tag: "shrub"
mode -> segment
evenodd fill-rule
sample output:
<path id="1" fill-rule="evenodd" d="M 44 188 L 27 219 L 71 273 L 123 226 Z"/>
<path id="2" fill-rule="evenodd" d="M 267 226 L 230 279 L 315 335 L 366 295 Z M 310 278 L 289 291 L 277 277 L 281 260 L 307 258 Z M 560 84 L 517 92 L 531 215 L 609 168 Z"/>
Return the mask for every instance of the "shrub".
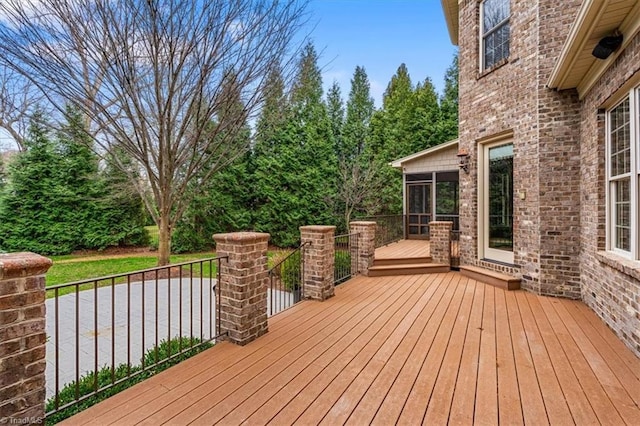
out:
<path id="1" fill-rule="evenodd" d="M 298 291 L 301 287 L 301 251 L 297 250 L 283 262 L 280 268 L 281 278 L 285 288 L 288 291 Z"/>
<path id="2" fill-rule="evenodd" d="M 142 365 L 130 366 L 126 364 L 121 364 L 116 367 L 113 373 L 113 381 L 124 380 L 120 383 L 107 389 L 103 390 L 79 403 L 72 405 L 46 418 L 47 424 L 55 424 L 96 404 L 101 401 L 110 397 L 188 358 L 213 346 L 210 342 L 201 343 L 200 339 L 192 337 L 179 337 L 168 341 L 164 340 L 156 347 L 150 349 L 143 355 L 145 370 L 143 371 Z M 94 390 L 96 379 L 98 389 L 112 383 L 112 371 L 110 366 L 104 366 L 97 373 L 97 380 L 95 372 L 90 372 L 80 378 L 78 382 L 78 398 L 91 394 Z M 59 393 L 59 407 L 76 401 L 76 382 L 74 381 L 64 386 Z M 55 396 L 47 400 L 45 411 L 49 412 L 55 409 Z M 181 346 L 182 350 L 193 347 L 181 355 L 169 359 L 169 354 L 174 355 L 179 352 Z M 136 373 L 140 373 L 132 377 L 127 377 Z"/>
<path id="3" fill-rule="evenodd" d="M 341 283 L 345 281 L 351 277 L 351 255 L 349 251 L 345 250 L 338 250 L 335 252 L 334 275 L 334 284 L 336 285 Z"/>

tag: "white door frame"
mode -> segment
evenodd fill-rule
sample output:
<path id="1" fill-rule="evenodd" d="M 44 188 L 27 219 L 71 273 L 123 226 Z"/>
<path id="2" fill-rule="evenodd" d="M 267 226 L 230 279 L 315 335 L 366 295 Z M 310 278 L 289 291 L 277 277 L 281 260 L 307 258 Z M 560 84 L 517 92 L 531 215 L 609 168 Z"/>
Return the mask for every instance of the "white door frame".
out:
<path id="1" fill-rule="evenodd" d="M 488 199 L 489 177 L 489 149 L 509 144 L 513 145 L 513 139 L 509 138 L 495 142 L 481 143 L 478 144 L 478 179 L 477 183 L 478 191 L 478 225 L 477 229 L 478 235 L 478 253 L 479 259 L 485 259 L 497 261 L 510 264 L 514 264 L 514 251 L 501 250 L 489 247 L 489 206 Z"/>

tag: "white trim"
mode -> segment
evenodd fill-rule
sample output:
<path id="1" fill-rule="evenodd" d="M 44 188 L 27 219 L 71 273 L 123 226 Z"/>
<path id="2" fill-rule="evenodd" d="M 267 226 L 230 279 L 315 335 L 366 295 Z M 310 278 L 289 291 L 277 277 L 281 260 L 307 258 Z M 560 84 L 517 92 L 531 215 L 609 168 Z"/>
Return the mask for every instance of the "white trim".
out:
<path id="1" fill-rule="evenodd" d="M 640 260 L 640 154 L 640 86 L 626 92 L 626 96 L 606 111 L 605 120 L 605 194 L 606 250 L 631 260 Z M 611 112 L 625 100 L 629 100 L 630 167 L 630 171 L 622 175 L 617 175 L 614 179 L 611 175 Z M 615 237 L 616 233 L 615 206 L 616 199 L 613 193 L 615 181 L 628 178 L 630 185 L 630 245 L 630 251 L 626 251 L 616 247 Z"/>
<path id="2" fill-rule="evenodd" d="M 450 141 L 439 144 L 419 152 L 410 155 L 393 161 L 387 164 L 395 168 L 402 168 L 405 163 L 425 157 L 454 146 L 458 144 L 458 138 Z"/>
<path id="3" fill-rule="evenodd" d="M 458 45 L 459 19 L 459 9 L 458 0 L 441 0 L 441 3 L 447 25 L 448 30 L 450 39 L 453 45 Z"/>
<path id="4" fill-rule="evenodd" d="M 609 0 L 601 0 L 597 2 L 593 0 L 585 0 L 581 6 L 576 19 L 573 24 L 557 61 L 552 71 L 547 84 L 548 88 L 566 89 L 571 87 L 565 86 L 565 82 L 573 70 L 573 67 L 584 47 L 589 35 L 593 30 L 596 23 L 604 12 Z"/>
<path id="5" fill-rule="evenodd" d="M 629 13 L 620 25 L 619 30 L 623 35 L 623 40 L 622 44 L 610 57 L 603 61 L 596 60 L 582 78 L 576 88 L 581 100 L 586 95 L 618 57 L 625 49 L 640 30 L 640 2 L 637 2 L 633 9 Z"/>
<path id="6" fill-rule="evenodd" d="M 547 86 L 552 89 L 562 90 L 576 88 L 580 99 L 584 98 L 606 71 L 631 42 L 640 31 L 640 2 L 636 1 L 627 14 L 618 22 L 612 22 L 605 28 L 598 27 L 608 8 L 620 7 L 620 4 L 606 0 L 584 0 L 578 12 L 577 17 L 572 26 L 558 58 L 547 82 Z M 591 57 L 591 49 L 586 44 L 598 30 L 598 34 L 607 29 L 611 32 L 617 28 L 623 35 L 622 45 L 606 60 L 598 60 Z M 575 68 L 576 63 L 587 56 L 593 61 L 588 69 L 578 74 Z"/>
<path id="7" fill-rule="evenodd" d="M 489 215 L 489 208 L 486 191 L 489 186 L 489 174 L 487 173 L 489 159 L 487 154 L 489 149 L 495 147 L 509 144 L 514 145 L 513 138 L 507 138 L 501 140 L 484 143 L 478 143 L 478 210 L 478 259 L 488 259 L 506 263 L 513 264 L 515 247 L 512 251 L 499 250 L 488 247 L 487 235 L 489 234 L 489 222 L 487 219 Z M 515 243 L 515 234 L 512 233 L 513 242 Z M 514 225 L 512 221 L 512 230 Z"/>

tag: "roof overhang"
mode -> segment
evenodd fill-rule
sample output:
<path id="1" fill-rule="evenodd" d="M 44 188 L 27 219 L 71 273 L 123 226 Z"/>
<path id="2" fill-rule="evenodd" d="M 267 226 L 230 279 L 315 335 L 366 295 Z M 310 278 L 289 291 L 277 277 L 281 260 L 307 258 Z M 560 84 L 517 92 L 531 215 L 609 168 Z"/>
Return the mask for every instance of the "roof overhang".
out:
<path id="1" fill-rule="evenodd" d="M 447 24 L 449 35 L 452 43 L 457 46 L 458 44 L 459 22 L 459 7 L 458 0 L 441 0 L 442 7 L 444 12 L 445 19 Z"/>
<path id="2" fill-rule="evenodd" d="M 625 48 L 633 39 L 640 29 L 640 3 L 636 0 L 584 0 L 549 79 L 547 86 L 553 89 L 563 90 L 576 88 L 581 100 Z M 611 35 L 617 29 L 623 36 L 623 43 L 610 57 L 604 60 L 596 59 L 592 54 L 593 49 L 603 37 Z"/>
<path id="3" fill-rule="evenodd" d="M 458 139 L 457 139 L 442 143 L 419 152 L 396 160 L 388 164 L 395 168 L 403 168 L 406 163 L 426 157 L 427 157 L 441 151 L 452 148 L 458 145 Z"/>

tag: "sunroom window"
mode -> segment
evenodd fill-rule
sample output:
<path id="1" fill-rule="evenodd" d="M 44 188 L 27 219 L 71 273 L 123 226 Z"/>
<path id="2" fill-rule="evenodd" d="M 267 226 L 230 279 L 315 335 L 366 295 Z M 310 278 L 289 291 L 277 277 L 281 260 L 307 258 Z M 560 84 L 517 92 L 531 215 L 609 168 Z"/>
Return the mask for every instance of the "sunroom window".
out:
<path id="1" fill-rule="evenodd" d="M 637 158 L 639 141 L 637 131 L 640 118 L 638 114 L 638 89 L 629 94 L 625 99 L 607 113 L 607 171 L 608 191 L 607 240 L 609 250 L 613 251 L 633 259 L 639 259 L 638 242 L 639 229 L 638 224 L 638 214 L 639 162 Z"/>
<path id="2" fill-rule="evenodd" d="M 510 28 L 509 24 L 510 10 L 509 0 L 485 0 L 481 3 L 482 37 L 482 45 L 481 49 L 482 63 L 482 69 L 485 70 L 490 68 L 505 58 L 509 57 L 509 48 Z"/>

